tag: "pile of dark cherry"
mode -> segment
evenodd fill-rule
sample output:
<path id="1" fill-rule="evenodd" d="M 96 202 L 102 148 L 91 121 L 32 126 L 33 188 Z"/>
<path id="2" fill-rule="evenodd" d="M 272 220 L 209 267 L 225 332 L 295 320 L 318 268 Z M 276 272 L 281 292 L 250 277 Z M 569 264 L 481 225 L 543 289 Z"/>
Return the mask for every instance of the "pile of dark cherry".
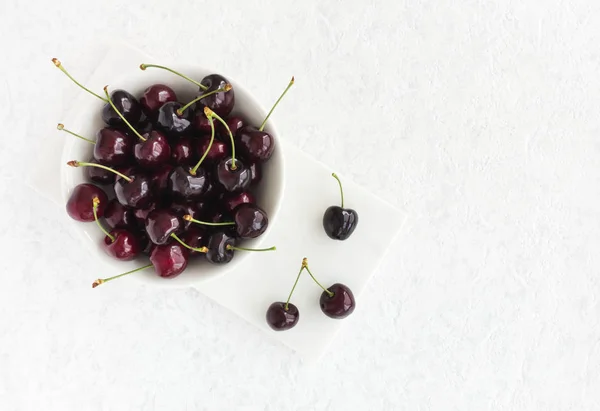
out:
<path id="1" fill-rule="evenodd" d="M 92 287 L 150 267 L 162 278 L 172 278 L 184 271 L 191 257 L 204 258 L 215 265 L 231 262 L 235 251 L 270 251 L 276 248 L 250 249 L 237 246 L 239 240 L 255 238 L 264 233 L 268 224 L 268 214 L 257 205 L 253 190 L 261 182 L 263 164 L 272 157 L 275 141 L 263 128 L 274 109 L 293 83 L 293 78 L 258 129 L 248 124 L 239 116 L 230 116 L 235 104 L 234 90 L 223 76 L 216 74 L 208 75 L 199 83 L 166 67 L 154 65 L 140 65 L 141 70 L 151 67 L 165 69 L 186 79 L 198 86 L 200 95 L 190 103 L 184 104 L 178 101 L 174 91 L 166 85 L 156 84 L 147 88 L 139 100 L 125 90 L 116 90 L 110 94 L 105 86 L 103 98 L 76 82 L 57 59 L 53 63 L 79 86 L 105 103 L 101 114 L 106 126 L 98 132 L 95 141 L 78 135 L 59 124 L 58 128 L 84 140 L 93 145 L 93 158 L 86 162 L 71 160 L 69 166 L 84 167 L 91 183 L 80 184 L 74 188 L 66 206 L 68 214 L 75 220 L 86 222 L 95 221 L 106 235 L 102 244 L 108 254 L 120 260 L 131 260 L 142 254 L 150 255 L 150 264 L 110 278 L 96 280 Z M 290 300 L 304 269 L 323 291 L 320 298 L 321 311 L 331 318 L 342 319 L 355 310 L 355 299 L 349 287 L 338 282 L 325 289 L 315 278 L 305 257 L 286 302 L 275 302 L 269 306 L 266 315 L 267 324 L 275 331 L 292 329 L 299 322 L 299 310 Z M 344 206 L 343 190 L 339 178 L 333 174 L 339 184 L 342 205 L 328 207 L 323 216 L 323 229 L 332 240 L 347 240 L 358 225 L 358 213 Z"/>
<path id="2" fill-rule="evenodd" d="M 267 213 L 257 205 L 253 190 L 260 184 L 262 165 L 272 157 L 275 141 L 265 130 L 247 124 L 242 117 L 230 116 L 235 104 L 235 93 L 223 75 L 211 74 L 198 83 L 200 97 L 185 105 L 179 102 L 174 91 L 166 85 L 156 84 L 148 87 L 139 99 L 124 90 L 116 90 L 109 95 L 105 87 L 105 97 L 89 92 L 106 101 L 101 114 L 106 126 L 97 132 L 96 141 L 88 140 L 93 146 L 93 158 L 86 162 L 70 161 L 71 166 L 84 166 L 91 183 L 81 184 L 74 188 L 66 206 L 69 215 L 77 221 L 96 221 L 106 234 L 103 245 L 108 254 L 120 260 L 131 260 L 142 254 L 148 254 L 153 265 L 158 276 L 171 279 L 184 271 L 190 258 L 204 258 L 215 265 L 231 262 L 236 250 L 247 250 L 236 246 L 239 240 L 256 238 L 265 232 L 268 224 Z M 55 65 L 66 73 L 60 62 L 54 60 Z M 108 230 L 104 229 L 98 218 L 102 218 Z M 60 129 L 75 135 L 59 124 Z M 107 279 L 93 283 L 98 285 Z"/>

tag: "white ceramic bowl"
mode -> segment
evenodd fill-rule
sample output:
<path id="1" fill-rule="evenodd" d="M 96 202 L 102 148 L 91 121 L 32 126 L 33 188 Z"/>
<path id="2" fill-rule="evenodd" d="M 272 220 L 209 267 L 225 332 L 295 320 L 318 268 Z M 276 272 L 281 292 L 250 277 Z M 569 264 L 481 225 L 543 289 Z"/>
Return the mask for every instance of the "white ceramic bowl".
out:
<path id="1" fill-rule="evenodd" d="M 241 246 L 254 248 L 269 247 L 276 244 L 264 243 L 271 230 L 278 222 L 278 215 L 284 192 L 284 158 L 276 129 L 271 118 L 264 129 L 274 137 L 275 149 L 272 158 L 263 166 L 263 179 L 255 193 L 258 205 L 266 211 L 269 217 L 269 225 L 266 232 L 259 238 L 242 242 Z M 175 90 L 179 101 L 186 102 L 198 96 L 197 86 L 173 74 L 163 70 L 151 68 L 144 71 L 131 67 L 120 77 L 106 80 L 110 91 L 125 89 L 139 98 L 148 86 L 158 83 L 166 84 Z M 172 279 L 164 279 L 157 276 L 152 268 L 134 274 L 129 277 L 162 286 L 185 286 L 213 279 L 233 270 L 242 269 L 245 262 L 252 258 L 261 258 L 262 253 L 244 252 L 236 252 L 232 262 L 224 265 L 213 265 L 200 259 L 192 260 L 185 271 L 180 275 Z M 103 267 L 94 267 L 97 277 L 108 277 L 147 264 L 147 257 L 141 257 L 137 260 L 129 262 L 118 261 L 106 254 L 100 245 L 104 236 L 94 223 L 82 223 L 71 220 L 65 212 L 66 218 L 72 221 L 74 228 L 93 254 L 101 260 Z M 217 73 L 224 75 L 232 85 L 235 92 L 235 107 L 232 114 L 239 115 L 251 124 L 259 126 L 266 115 L 266 111 L 252 96 L 246 89 L 225 73 L 196 66 L 170 67 L 199 81 L 208 74 Z M 72 168 L 65 165 L 68 160 L 87 161 L 92 158 L 92 145 L 74 137 L 67 140 L 62 155 L 64 167 L 61 174 L 62 193 L 65 204 L 75 186 L 86 181 L 84 168 Z M 65 121 L 65 127 L 89 138 L 95 138 L 96 132 L 105 126 L 101 118 L 101 111 L 104 103 L 91 95 Z M 65 86 L 77 87 L 65 78 Z M 94 90 L 102 96 L 104 91 Z"/>

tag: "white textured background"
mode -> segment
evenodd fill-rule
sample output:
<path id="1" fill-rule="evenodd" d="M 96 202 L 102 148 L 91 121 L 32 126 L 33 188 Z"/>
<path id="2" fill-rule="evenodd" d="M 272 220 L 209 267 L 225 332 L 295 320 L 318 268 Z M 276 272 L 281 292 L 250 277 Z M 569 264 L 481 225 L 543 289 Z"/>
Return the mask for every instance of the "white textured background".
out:
<path id="1" fill-rule="evenodd" d="M 0 4 L 0 118 L 3 126 L 0 141 L 0 410 L 358 410 L 600 410 L 600 139 L 600 3 L 595 0 L 488 1 L 484 0 L 359 1 L 159 1 L 3 0 Z M 50 57 L 59 57 L 74 74 L 90 71 L 105 41 L 117 38 L 167 60 L 208 61 L 247 85 L 266 106 L 274 100 L 293 73 L 298 82 L 275 116 L 283 137 L 410 213 L 405 230 L 360 300 L 360 307 L 322 363 L 309 369 L 290 351 L 192 290 L 163 290 L 122 284 L 92 291 L 89 282 L 98 276 L 72 234 L 63 228 L 64 211 L 48 204 L 22 182 L 36 141 L 53 138 L 58 117 L 78 91 L 50 64 Z"/>

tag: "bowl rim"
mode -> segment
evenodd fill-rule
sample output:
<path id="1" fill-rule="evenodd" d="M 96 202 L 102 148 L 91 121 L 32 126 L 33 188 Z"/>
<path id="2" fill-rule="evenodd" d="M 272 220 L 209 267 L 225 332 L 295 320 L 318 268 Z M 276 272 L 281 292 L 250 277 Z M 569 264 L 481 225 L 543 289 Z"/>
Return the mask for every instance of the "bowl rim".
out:
<path id="1" fill-rule="evenodd" d="M 274 198 L 272 207 L 269 213 L 269 224 L 266 231 L 260 237 L 252 240 L 254 246 L 259 247 L 267 238 L 272 229 L 278 223 L 285 190 L 285 155 L 276 125 L 271 116 L 265 126 L 275 143 L 274 155 L 278 156 L 277 165 L 271 172 L 279 173 L 278 179 L 279 183 L 269 189 L 269 195 Z M 144 283 L 156 283 L 163 287 L 185 287 L 211 281 L 242 267 L 247 260 L 257 253 L 245 253 L 236 260 L 226 265 L 215 266 L 210 275 L 189 275 L 189 267 L 180 275 L 168 280 L 159 277 L 149 270 L 145 270 L 147 275 L 139 275 L 131 276 Z M 238 93 L 242 94 L 249 105 L 264 117 L 269 113 L 264 107 L 248 89 L 234 78 L 227 74 L 202 65 L 183 63 L 166 66 L 194 78 L 193 73 L 199 73 L 203 77 L 211 73 L 218 73 L 226 78 L 236 92 L 236 105 Z M 140 259 L 147 259 L 145 256 L 129 262 L 118 261 L 103 254 L 99 246 L 90 235 L 86 233 L 87 229 L 82 229 L 81 223 L 67 217 L 73 228 L 88 250 L 100 261 L 111 267 L 117 265 L 123 267 L 123 272 L 138 266 Z M 61 194 L 65 205 L 73 189 L 78 183 L 68 167 L 62 167 L 60 174 Z M 88 113 L 93 112 L 94 103 L 84 103 L 68 113 L 67 117 L 71 119 L 70 124 L 75 124 Z M 63 164 L 72 159 L 69 155 L 77 141 L 66 138 L 60 158 Z M 118 76 L 114 76 L 113 84 L 126 84 L 128 78 L 145 73 L 138 68 L 137 72 L 121 71 Z M 157 75 L 166 77 L 164 81 L 157 82 L 150 80 L 143 87 L 148 87 L 159 83 L 169 85 L 168 78 L 181 82 L 174 74 L 155 68 Z M 109 90 L 116 90 L 121 87 L 113 87 Z M 160 70 L 164 74 L 158 74 Z"/>

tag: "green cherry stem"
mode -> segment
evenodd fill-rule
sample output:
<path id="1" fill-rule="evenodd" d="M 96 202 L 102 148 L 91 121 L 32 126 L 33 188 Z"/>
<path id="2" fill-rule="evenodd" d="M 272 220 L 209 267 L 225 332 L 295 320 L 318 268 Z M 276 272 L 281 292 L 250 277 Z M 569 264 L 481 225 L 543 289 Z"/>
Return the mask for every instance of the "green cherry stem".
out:
<path id="1" fill-rule="evenodd" d="M 98 279 L 93 282 L 92 287 L 92 288 L 96 288 L 98 286 L 102 284 L 127 275 L 143 270 L 149 268 L 153 266 L 153 264 L 148 264 L 148 265 L 141 267 L 135 269 L 115 276 L 103 279 Z"/>
<path id="2" fill-rule="evenodd" d="M 214 94 L 221 92 L 226 92 L 230 91 L 232 88 L 231 84 L 227 84 L 222 88 L 220 88 L 206 93 L 201 95 L 195 99 L 191 101 L 184 106 L 177 110 L 176 109 L 176 113 L 180 116 L 182 116 L 185 110 L 194 104 L 202 99 L 211 95 Z"/>
<path id="3" fill-rule="evenodd" d="M 329 295 L 329 297 L 333 297 L 334 295 L 334 293 L 330 291 L 321 285 L 318 281 L 314 276 L 310 270 L 308 266 L 307 258 L 304 258 L 302 262 L 302 267 L 306 269 L 313 280 L 313 281 Z"/>
<path id="4" fill-rule="evenodd" d="M 61 131 L 63 131 L 87 142 L 93 144 L 95 144 L 95 141 L 92 140 L 84 137 L 69 130 L 63 127 L 65 126 L 61 123 L 60 122 L 57 126 L 57 129 Z"/>
<path id="5" fill-rule="evenodd" d="M 81 88 L 86 91 L 92 95 L 105 102 L 108 102 L 108 100 L 95 93 L 84 86 L 74 79 L 64 68 L 59 60 L 53 57 L 52 61 L 56 67 L 60 69 L 63 73 L 77 85 Z"/>
<path id="6" fill-rule="evenodd" d="M 170 72 L 191 82 L 196 85 L 201 89 L 207 91 L 208 87 L 192 79 L 191 78 L 171 69 L 164 66 L 151 64 L 141 64 L 140 67 L 141 70 L 145 70 L 148 68 L 157 68 L 165 70 Z"/>
<path id="7" fill-rule="evenodd" d="M 240 247 L 233 246 L 231 245 L 227 245 L 226 248 L 227 250 L 246 251 L 254 251 L 258 252 L 271 251 L 276 251 L 276 247 L 275 246 L 268 248 L 259 249 L 255 249 Z"/>
<path id="8" fill-rule="evenodd" d="M 135 135 L 143 141 L 147 141 L 147 139 L 142 136 L 125 118 L 119 111 L 114 104 L 110 98 L 108 91 L 108 86 L 105 86 L 104 89 L 105 94 L 108 100 L 108 102 L 113 109 L 119 116 L 127 125 L 133 132 Z"/>
<path id="9" fill-rule="evenodd" d="M 230 168 L 232 170 L 236 170 L 235 153 L 235 144 L 233 135 L 226 121 L 225 121 L 213 111 L 207 107 L 205 107 L 204 111 L 206 116 L 210 118 L 211 117 L 213 117 L 217 119 L 226 129 L 230 137 L 231 144 L 232 150 L 232 164 Z"/>
<path id="10" fill-rule="evenodd" d="M 191 215 L 187 214 L 183 216 L 183 220 L 187 221 L 202 225 L 213 226 L 222 226 L 235 225 L 235 222 L 220 222 L 216 223 L 198 220 L 194 219 Z"/>
<path id="11" fill-rule="evenodd" d="M 97 214 L 98 207 L 100 203 L 100 201 L 98 197 L 94 197 L 93 200 L 93 214 L 95 222 L 103 233 L 113 242 L 115 241 L 115 237 L 110 234 L 102 225 L 99 220 Z"/>
<path id="12" fill-rule="evenodd" d="M 82 162 L 74 160 L 67 162 L 68 163 L 66 164 L 72 167 L 94 167 L 101 168 L 108 171 L 112 172 L 117 175 L 131 183 L 133 180 L 129 177 L 125 175 L 124 174 L 104 165 L 95 163 L 83 162 Z"/>
<path id="13" fill-rule="evenodd" d="M 342 184 L 339 178 L 336 174 L 337 173 L 332 173 L 332 177 L 334 177 L 337 181 L 339 185 L 341 198 L 341 208 L 344 208 L 344 195 L 343 191 Z"/>
<path id="14" fill-rule="evenodd" d="M 183 246 L 191 250 L 203 253 L 205 253 L 209 250 L 208 249 L 207 247 L 203 247 L 199 248 L 192 247 L 187 244 L 176 235 L 177 234 L 172 233 L 171 236 L 173 238 Z"/>
<path id="15" fill-rule="evenodd" d="M 302 273 L 305 268 L 306 267 L 302 266 L 297 276 L 293 286 L 288 297 L 286 302 L 284 306 L 284 310 L 287 311 L 288 311 L 289 305 L 290 300 L 295 289 L 297 285 L 299 280 Z"/>
<path id="16" fill-rule="evenodd" d="M 263 121 L 259 129 L 259 131 L 263 131 L 264 127 L 265 127 L 266 123 L 273 112 L 274 110 L 287 92 L 291 87 L 294 83 L 295 79 L 292 77 L 288 85 L 272 107 L 266 117 Z"/>
<path id="17" fill-rule="evenodd" d="M 195 176 L 198 169 L 208 154 L 211 148 L 214 141 L 215 133 L 214 121 L 212 117 L 213 116 L 207 116 L 210 122 L 211 130 L 211 136 L 208 147 L 207 148 L 203 155 L 195 166 L 190 170 L 190 175 Z M 207 108 L 209 107 L 205 107 L 205 112 Z"/>

